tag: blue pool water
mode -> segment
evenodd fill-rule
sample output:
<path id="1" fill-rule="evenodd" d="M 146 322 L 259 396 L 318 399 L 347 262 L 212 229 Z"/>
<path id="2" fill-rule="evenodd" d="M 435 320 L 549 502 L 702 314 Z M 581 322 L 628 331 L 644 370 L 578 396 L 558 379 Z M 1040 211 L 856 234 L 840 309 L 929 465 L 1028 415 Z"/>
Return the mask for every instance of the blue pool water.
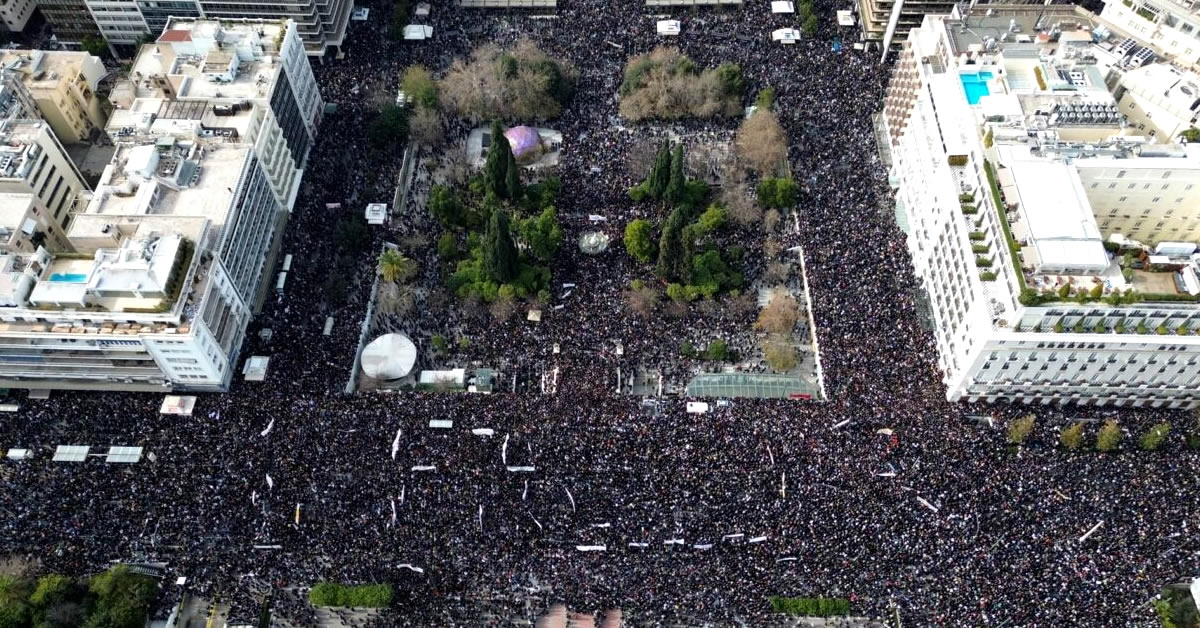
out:
<path id="1" fill-rule="evenodd" d="M 49 276 L 49 281 L 54 282 L 62 282 L 81 283 L 87 280 L 87 275 L 80 273 L 54 273 Z"/>
<path id="2" fill-rule="evenodd" d="M 991 94 L 986 82 L 995 76 L 990 72 L 978 72 L 980 73 L 960 74 L 960 77 L 968 103 L 972 105 L 977 104 L 982 97 Z"/>

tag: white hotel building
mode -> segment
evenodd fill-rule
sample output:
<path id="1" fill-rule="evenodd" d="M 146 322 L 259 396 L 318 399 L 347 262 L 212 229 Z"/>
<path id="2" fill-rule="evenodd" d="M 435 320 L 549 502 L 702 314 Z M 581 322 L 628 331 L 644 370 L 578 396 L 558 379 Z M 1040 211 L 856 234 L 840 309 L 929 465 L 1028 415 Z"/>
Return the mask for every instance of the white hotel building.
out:
<path id="1" fill-rule="evenodd" d="M 1104 74 L 1094 63 L 1089 25 L 1073 15 L 959 15 L 957 10 L 949 16 L 929 17 L 909 34 L 888 90 L 883 117 L 890 153 L 898 223 L 905 230 L 916 273 L 930 301 L 939 362 L 950 400 L 1096 405 L 1192 407 L 1200 400 L 1200 286 L 1190 244 L 1200 239 L 1200 147 L 1154 144 L 1134 134 L 1105 87 Z M 1013 32 L 1025 33 L 1024 43 L 1013 43 Z"/>
<path id="2" fill-rule="evenodd" d="M 19 388 L 222 391 L 230 385 L 248 324 L 266 292 L 279 241 L 297 191 L 323 106 L 293 23 L 173 21 L 156 44 L 145 45 L 133 69 L 134 83 L 116 90 L 130 99 L 127 108 L 116 110 L 107 129 L 118 148 L 95 190 L 79 195 L 64 233 L 69 246 L 32 246 L 16 233 L 0 258 L 0 386 Z M 3 198 L 0 207 L 12 215 L 30 211 L 29 198 Z"/>

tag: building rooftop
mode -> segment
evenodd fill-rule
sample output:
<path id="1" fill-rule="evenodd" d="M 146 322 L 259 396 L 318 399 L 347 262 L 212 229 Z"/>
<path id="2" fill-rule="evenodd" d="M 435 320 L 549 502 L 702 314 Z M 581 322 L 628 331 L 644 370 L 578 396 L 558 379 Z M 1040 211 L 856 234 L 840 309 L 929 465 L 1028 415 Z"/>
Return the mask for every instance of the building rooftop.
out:
<path id="1" fill-rule="evenodd" d="M 280 22 L 222 22 L 173 18 L 155 44 L 147 44 L 142 47 L 130 71 L 130 76 L 135 85 L 134 97 L 165 97 L 173 99 L 224 99 L 232 101 L 265 97 L 280 67 L 276 42 L 285 32 Z"/>
<path id="2" fill-rule="evenodd" d="M 16 178 L 23 179 L 41 154 L 42 148 L 35 140 L 47 127 L 47 123 L 40 120 L 0 120 L 0 178 Z"/>
<path id="3" fill-rule="evenodd" d="M 88 221 L 89 217 L 136 216 L 202 218 L 212 224 L 215 230 L 224 224 L 238 179 L 251 148 L 245 145 L 214 140 L 178 141 L 165 137 L 166 141 L 130 146 L 121 146 L 105 169 L 91 199 L 83 213 L 76 217 L 67 237 L 75 238 L 86 228 L 94 228 L 95 221 Z"/>
<path id="4" fill-rule="evenodd" d="M 103 65 L 98 58 L 86 52 L 77 51 L 5 50 L 0 52 L 0 67 L 18 73 L 29 90 L 34 93 L 57 89 L 61 80 L 74 80 L 81 72 L 93 90 L 104 73 Z"/>
<path id="5" fill-rule="evenodd" d="M 1026 259 L 1033 267 L 1058 272 L 1067 269 L 1097 273 L 1103 272 L 1111 263 L 1103 246 L 1103 239 L 1079 176 L 1074 167 L 1066 161 L 1032 157 L 1027 147 L 1005 145 L 1000 147 L 1001 158 L 1013 183 L 1012 190 L 1016 193 L 1007 200 L 1018 203 L 1028 237 L 1036 255 L 1036 260 Z"/>

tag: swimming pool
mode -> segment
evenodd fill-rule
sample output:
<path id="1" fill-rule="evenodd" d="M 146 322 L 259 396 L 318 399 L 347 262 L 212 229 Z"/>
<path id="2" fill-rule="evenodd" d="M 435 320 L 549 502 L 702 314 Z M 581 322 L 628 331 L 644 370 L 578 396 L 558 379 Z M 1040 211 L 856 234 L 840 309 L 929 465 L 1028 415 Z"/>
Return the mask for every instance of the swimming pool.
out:
<path id="1" fill-rule="evenodd" d="M 49 282 L 60 282 L 81 283 L 86 281 L 88 275 L 81 273 L 52 273 L 49 278 Z"/>
<path id="2" fill-rule="evenodd" d="M 977 104 L 982 97 L 990 94 L 987 82 L 995 76 L 990 72 L 977 72 L 979 73 L 960 74 L 960 77 L 968 103 L 972 105 Z"/>

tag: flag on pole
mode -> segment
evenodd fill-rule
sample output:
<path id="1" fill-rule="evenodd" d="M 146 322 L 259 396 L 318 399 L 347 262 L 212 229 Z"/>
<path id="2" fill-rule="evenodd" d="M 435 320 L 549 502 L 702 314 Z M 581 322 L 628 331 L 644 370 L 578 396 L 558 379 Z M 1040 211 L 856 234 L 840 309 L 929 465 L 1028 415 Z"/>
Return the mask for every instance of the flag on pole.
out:
<path id="1" fill-rule="evenodd" d="M 483 529 L 482 520 L 483 510 L 483 506 L 479 504 L 478 515 L 478 520 L 481 533 Z"/>
<path id="2" fill-rule="evenodd" d="M 269 422 L 267 427 L 260 433 L 260 436 L 264 437 L 268 435 L 271 431 L 274 423 L 273 417 Z"/>
<path id="3" fill-rule="evenodd" d="M 528 480 L 525 480 L 524 484 L 524 488 L 522 496 L 522 501 L 525 501 L 527 496 L 528 486 Z"/>
<path id="4" fill-rule="evenodd" d="M 572 506 L 573 513 L 576 512 L 576 506 L 573 498 L 569 490 L 564 487 L 566 491 L 566 493 L 569 499 Z"/>
<path id="5" fill-rule="evenodd" d="M 781 496 L 786 499 L 786 471 L 781 476 Z"/>
<path id="6" fill-rule="evenodd" d="M 273 484 L 274 486 L 273 480 L 269 474 L 266 474 L 266 482 L 269 488 L 269 489 L 273 489 Z"/>
<path id="7" fill-rule="evenodd" d="M 294 517 L 295 524 L 300 525 L 300 518 L 301 504 L 297 503 L 295 508 Z"/>
<path id="8" fill-rule="evenodd" d="M 504 441 L 502 445 L 502 464 L 507 465 L 507 459 L 506 457 L 507 447 L 509 440 L 510 435 L 506 434 Z"/>
<path id="9" fill-rule="evenodd" d="M 390 525 L 396 525 L 397 515 L 396 508 L 395 499 L 391 499 L 391 509 L 392 513 Z"/>
<path id="10" fill-rule="evenodd" d="M 251 499 L 252 503 L 252 505 L 257 505 L 256 501 L 257 497 L 257 493 L 256 491 L 252 491 Z"/>
<path id="11" fill-rule="evenodd" d="M 400 446 L 400 441 L 402 430 L 398 428 L 398 430 L 392 444 L 391 453 L 392 459 L 395 460 L 397 454 Z"/>

